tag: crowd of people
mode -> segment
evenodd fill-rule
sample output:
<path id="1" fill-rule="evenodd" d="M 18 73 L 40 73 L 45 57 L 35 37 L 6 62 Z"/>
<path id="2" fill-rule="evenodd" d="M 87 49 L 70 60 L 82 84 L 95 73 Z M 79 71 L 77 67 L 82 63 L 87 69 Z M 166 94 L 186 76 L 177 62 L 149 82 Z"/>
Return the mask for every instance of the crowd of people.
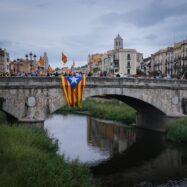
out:
<path id="1" fill-rule="evenodd" d="M 20 72 L 15 75 L 16 74 L 5 73 L 0 74 L 0 76 L 5 77 L 45 77 L 62 76 L 60 75 L 65 76 L 80 76 L 84 74 L 81 72 L 73 72 L 65 73 L 67 72 L 59 73 L 56 71 L 53 72 L 52 73 L 50 72 L 42 73 L 34 72 L 30 73 Z M 88 73 L 87 76 L 91 76 L 91 73 Z"/>
<path id="2" fill-rule="evenodd" d="M 176 79 L 187 80 L 187 72 L 183 73 L 182 76 L 178 77 L 177 76 L 165 75 L 158 74 L 153 76 L 137 75 L 128 75 L 122 74 L 116 73 L 118 74 L 112 74 L 104 72 L 102 72 L 99 74 L 93 74 L 90 72 L 89 72 L 86 74 L 85 74 L 81 72 L 68 72 L 59 73 L 56 71 L 52 72 L 50 72 L 44 73 L 46 74 L 39 72 L 41 73 L 35 72 L 30 73 L 20 72 L 16 74 L 18 75 L 11 74 L 7 72 L 8 73 L 4 73 L 0 74 L 0 76 L 13 77 L 13 76 L 20 77 L 50 77 L 67 76 L 79 76 L 86 75 L 88 77 L 109 77 L 113 78 L 116 77 L 133 78 L 137 78 L 154 79 Z"/>

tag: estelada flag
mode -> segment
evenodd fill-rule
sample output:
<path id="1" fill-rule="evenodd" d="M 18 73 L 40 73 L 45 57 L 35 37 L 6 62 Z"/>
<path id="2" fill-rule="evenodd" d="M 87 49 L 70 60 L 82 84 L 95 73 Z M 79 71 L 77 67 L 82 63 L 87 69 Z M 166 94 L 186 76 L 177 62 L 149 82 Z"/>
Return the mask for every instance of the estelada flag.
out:
<path id="1" fill-rule="evenodd" d="M 62 61 L 65 65 L 67 62 L 67 57 L 62 51 Z"/>
<path id="2" fill-rule="evenodd" d="M 84 90 L 86 79 L 86 77 L 84 76 L 62 76 L 62 86 L 64 91 L 65 97 L 67 102 L 70 107 L 76 107 L 74 106 L 81 107 L 82 101 L 84 94 Z"/>

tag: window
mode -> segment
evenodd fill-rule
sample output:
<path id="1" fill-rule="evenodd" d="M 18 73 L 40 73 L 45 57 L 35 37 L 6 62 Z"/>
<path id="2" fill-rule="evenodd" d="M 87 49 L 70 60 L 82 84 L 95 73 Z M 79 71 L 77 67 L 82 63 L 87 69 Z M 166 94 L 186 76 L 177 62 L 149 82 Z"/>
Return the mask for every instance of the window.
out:
<path id="1" fill-rule="evenodd" d="M 127 59 L 130 60 L 131 59 L 130 54 L 127 54 Z"/>
<path id="2" fill-rule="evenodd" d="M 127 73 L 130 74 L 130 69 L 129 70 L 128 68 Z"/>

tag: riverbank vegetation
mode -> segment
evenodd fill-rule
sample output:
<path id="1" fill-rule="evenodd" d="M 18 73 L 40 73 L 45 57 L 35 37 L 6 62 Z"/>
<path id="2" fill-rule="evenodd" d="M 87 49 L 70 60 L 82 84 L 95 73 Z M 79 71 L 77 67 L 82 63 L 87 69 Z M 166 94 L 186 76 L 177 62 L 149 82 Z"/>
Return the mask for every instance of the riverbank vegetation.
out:
<path id="1" fill-rule="evenodd" d="M 54 140 L 50 139 L 44 131 L 40 129 L 36 129 L 32 128 L 10 126 L 4 125 L 0 125 L 0 186 L 5 187 L 11 187 L 9 186 L 18 187 L 43 187 L 62 186 L 66 187 L 73 186 L 81 186 L 86 187 L 93 186 L 90 171 L 85 167 L 80 165 L 75 161 L 66 163 L 63 156 L 57 155 L 58 145 Z"/>
<path id="2" fill-rule="evenodd" d="M 166 138 L 171 141 L 177 143 L 183 142 L 187 142 L 187 117 L 185 117 L 180 119 L 179 119 L 172 123 L 167 126 L 167 131 Z"/>
<path id="3" fill-rule="evenodd" d="M 111 120 L 125 123 L 126 124 L 130 124 L 135 122 L 136 115 L 136 111 L 132 108 L 126 104 L 122 102 L 116 101 L 118 100 L 112 100 L 100 99 L 96 98 L 98 99 L 87 99 L 83 102 L 82 107 L 81 109 L 77 108 L 69 108 L 68 106 L 64 106 L 64 107 L 57 111 L 57 113 L 72 112 L 70 113 L 82 112 L 89 113 L 91 116 L 102 119 Z"/>

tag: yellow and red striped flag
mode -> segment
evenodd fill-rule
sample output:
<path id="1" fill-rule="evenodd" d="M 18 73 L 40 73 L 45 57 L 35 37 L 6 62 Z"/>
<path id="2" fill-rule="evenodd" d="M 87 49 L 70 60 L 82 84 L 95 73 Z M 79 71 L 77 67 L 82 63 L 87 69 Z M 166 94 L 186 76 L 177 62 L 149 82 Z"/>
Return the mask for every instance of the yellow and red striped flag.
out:
<path id="1" fill-rule="evenodd" d="M 82 103 L 82 101 L 84 94 L 84 90 L 86 79 L 86 77 L 84 76 L 62 76 L 62 86 L 64 91 L 65 97 L 67 102 L 70 107 L 76 107 L 74 106 L 81 107 Z"/>
<path id="2" fill-rule="evenodd" d="M 39 61 L 38 62 L 39 67 L 40 66 L 44 66 L 45 65 L 45 61 L 43 57 L 40 57 Z"/>
<path id="3" fill-rule="evenodd" d="M 48 69 L 48 71 L 51 75 L 53 72 L 53 70 L 51 66 L 49 64 Z"/>
<path id="4" fill-rule="evenodd" d="M 62 61 L 65 65 L 67 62 L 67 57 L 62 51 Z"/>

